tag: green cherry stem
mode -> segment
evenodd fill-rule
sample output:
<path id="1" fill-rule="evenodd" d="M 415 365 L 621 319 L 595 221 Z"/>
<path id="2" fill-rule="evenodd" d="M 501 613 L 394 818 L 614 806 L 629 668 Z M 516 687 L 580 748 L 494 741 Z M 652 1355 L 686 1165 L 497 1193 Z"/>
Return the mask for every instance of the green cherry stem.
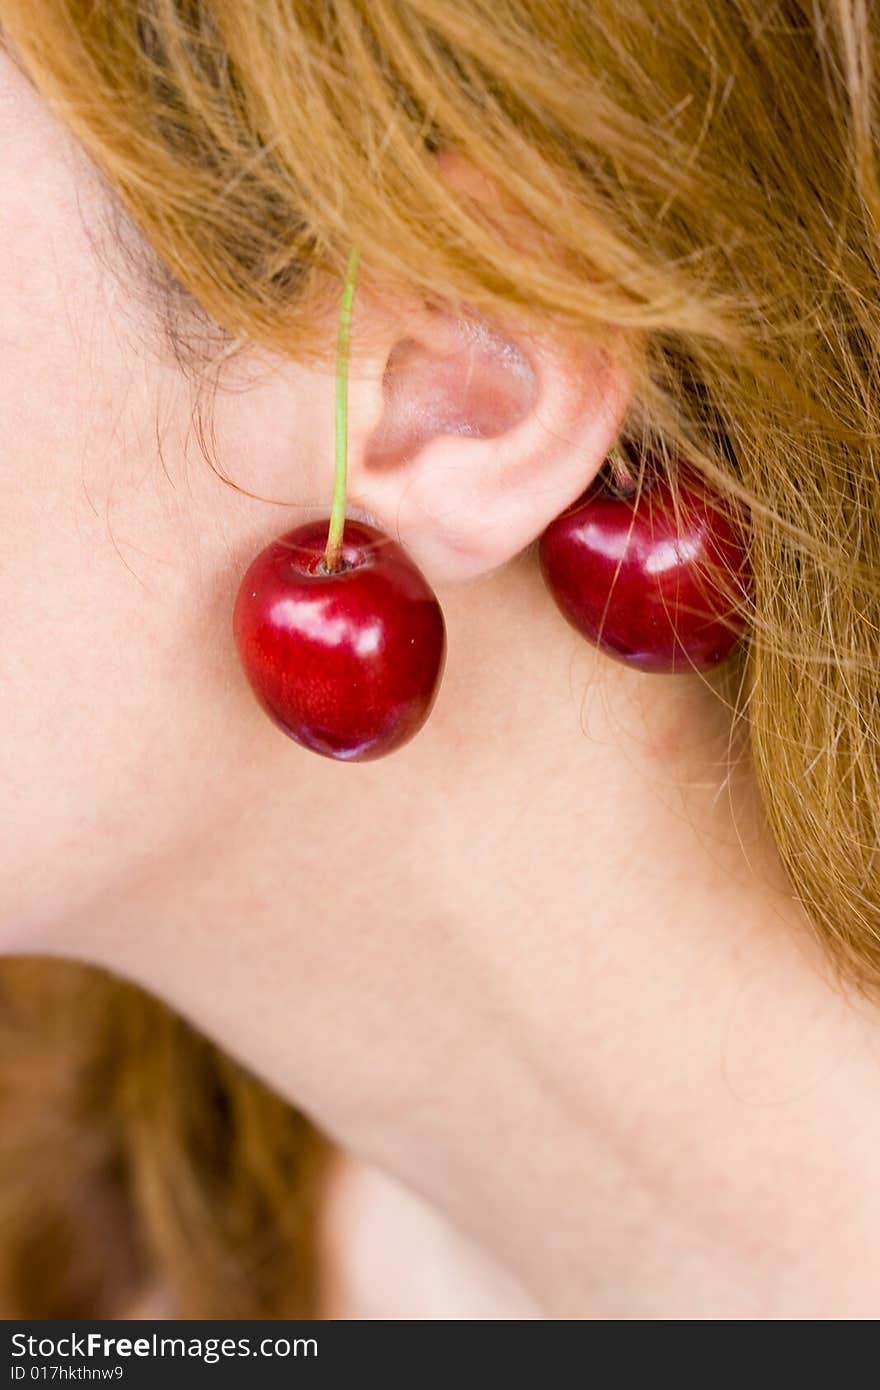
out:
<path id="1" fill-rule="evenodd" d="M 347 266 L 341 302 L 337 350 L 335 432 L 335 468 L 334 491 L 327 541 L 323 562 L 324 571 L 332 573 L 338 569 L 344 533 L 347 486 L 348 383 L 350 327 L 356 275 L 360 254 L 359 247 L 354 247 L 351 251 Z"/>

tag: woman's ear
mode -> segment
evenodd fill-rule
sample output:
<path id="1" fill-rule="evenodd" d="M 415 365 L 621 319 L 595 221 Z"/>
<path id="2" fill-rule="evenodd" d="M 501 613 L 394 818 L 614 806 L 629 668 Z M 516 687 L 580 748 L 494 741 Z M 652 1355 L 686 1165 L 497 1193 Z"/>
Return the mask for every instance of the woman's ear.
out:
<path id="1" fill-rule="evenodd" d="M 510 335 L 483 321 L 456 318 L 434 308 L 407 317 L 403 336 L 398 316 L 378 310 L 378 321 L 397 326 L 377 352 L 383 331 L 375 316 L 365 325 L 372 345 L 372 363 L 358 362 L 353 338 L 349 495 L 353 507 L 372 516 L 380 527 L 401 541 L 434 584 L 466 580 L 498 568 L 534 540 L 592 482 L 618 433 L 629 399 L 627 372 L 605 344 L 560 336 Z M 375 299 L 363 299 L 362 312 L 367 320 L 377 307 Z"/>

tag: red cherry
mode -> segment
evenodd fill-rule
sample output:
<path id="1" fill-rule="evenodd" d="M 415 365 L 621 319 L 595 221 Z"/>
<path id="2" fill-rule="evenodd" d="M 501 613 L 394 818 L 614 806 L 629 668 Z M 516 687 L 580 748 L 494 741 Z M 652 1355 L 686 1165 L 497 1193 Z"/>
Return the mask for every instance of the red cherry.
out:
<path id="1" fill-rule="evenodd" d="M 339 760 L 360 761 L 381 757 L 407 742 L 423 725 L 433 704 L 445 661 L 445 626 L 439 602 L 424 577 L 395 542 L 375 528 L 360 522 L 346 522 L 338 569 L 328 573 L 322 565 L 327 539 L 327 521 L 299 527 L 274 541 L 255 558 L 242 580 L 233 615 L 234 636 L 244 670 L 259 703 L 284 732 L 308 749 Z"/>
<path id="2" fill-rule="evenodd" d="M 726 659 L 744 631 L 742 600 L 749 590 L 750 576 L 743 534 L 724 504 L 693 477 L 679 482 L 677 504 L 667 482 L 659 480 L 645 487 L 640 498 L 619 496 L 598 480 L 573 509 L 554 520 L 540 539 L 540 562 L 546 582 L 564 616 L 579 631 L 609 655 L 646 672 L 667 673 L 708 670 Z"/>

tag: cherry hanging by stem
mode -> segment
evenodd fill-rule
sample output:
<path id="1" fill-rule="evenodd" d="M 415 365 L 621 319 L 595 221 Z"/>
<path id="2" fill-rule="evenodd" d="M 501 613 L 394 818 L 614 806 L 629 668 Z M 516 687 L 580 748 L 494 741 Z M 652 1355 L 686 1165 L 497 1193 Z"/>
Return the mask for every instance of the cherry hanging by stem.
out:
<path id="1" fill-rule="evenodd" d="M 265 713 L 288 736 L 307 749 L 334 760 L 357 762 L 383 757 L 409 741 L 423 725 L 433 706 L 445 660 L 445 626 L 439 601 L 425 578 L 399 545 L 378 528 L 359 522 L 346 523 L 348 377 L 351 312 L 359 253 L 355 247 L 349 257 L 340 310 L 336 371 L 335 479 L 331 520 L 306 523 L 284 534 L 257 555 L 242 579 L 233 615 L 234 636 L 246 678 Z"/>

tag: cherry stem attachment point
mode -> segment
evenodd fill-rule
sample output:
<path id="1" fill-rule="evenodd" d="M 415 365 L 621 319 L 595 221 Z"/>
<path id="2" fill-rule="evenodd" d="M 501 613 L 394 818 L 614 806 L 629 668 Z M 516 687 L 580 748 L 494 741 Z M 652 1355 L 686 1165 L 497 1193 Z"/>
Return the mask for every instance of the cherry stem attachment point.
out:
<path id="1" fill-rule="evenodd" d="M 322 566 L 327 573 L 338 569 L 344 533 L 347 485 L 348 383 L 350 328 L 356 276 L 360 253 L 359 247 L 354 247 L 350 252 L 343 288 L 340 312 L 337 353 L 336 380 L 335 437 L 335 469 L 334 490 L 327 542 Z"/>

